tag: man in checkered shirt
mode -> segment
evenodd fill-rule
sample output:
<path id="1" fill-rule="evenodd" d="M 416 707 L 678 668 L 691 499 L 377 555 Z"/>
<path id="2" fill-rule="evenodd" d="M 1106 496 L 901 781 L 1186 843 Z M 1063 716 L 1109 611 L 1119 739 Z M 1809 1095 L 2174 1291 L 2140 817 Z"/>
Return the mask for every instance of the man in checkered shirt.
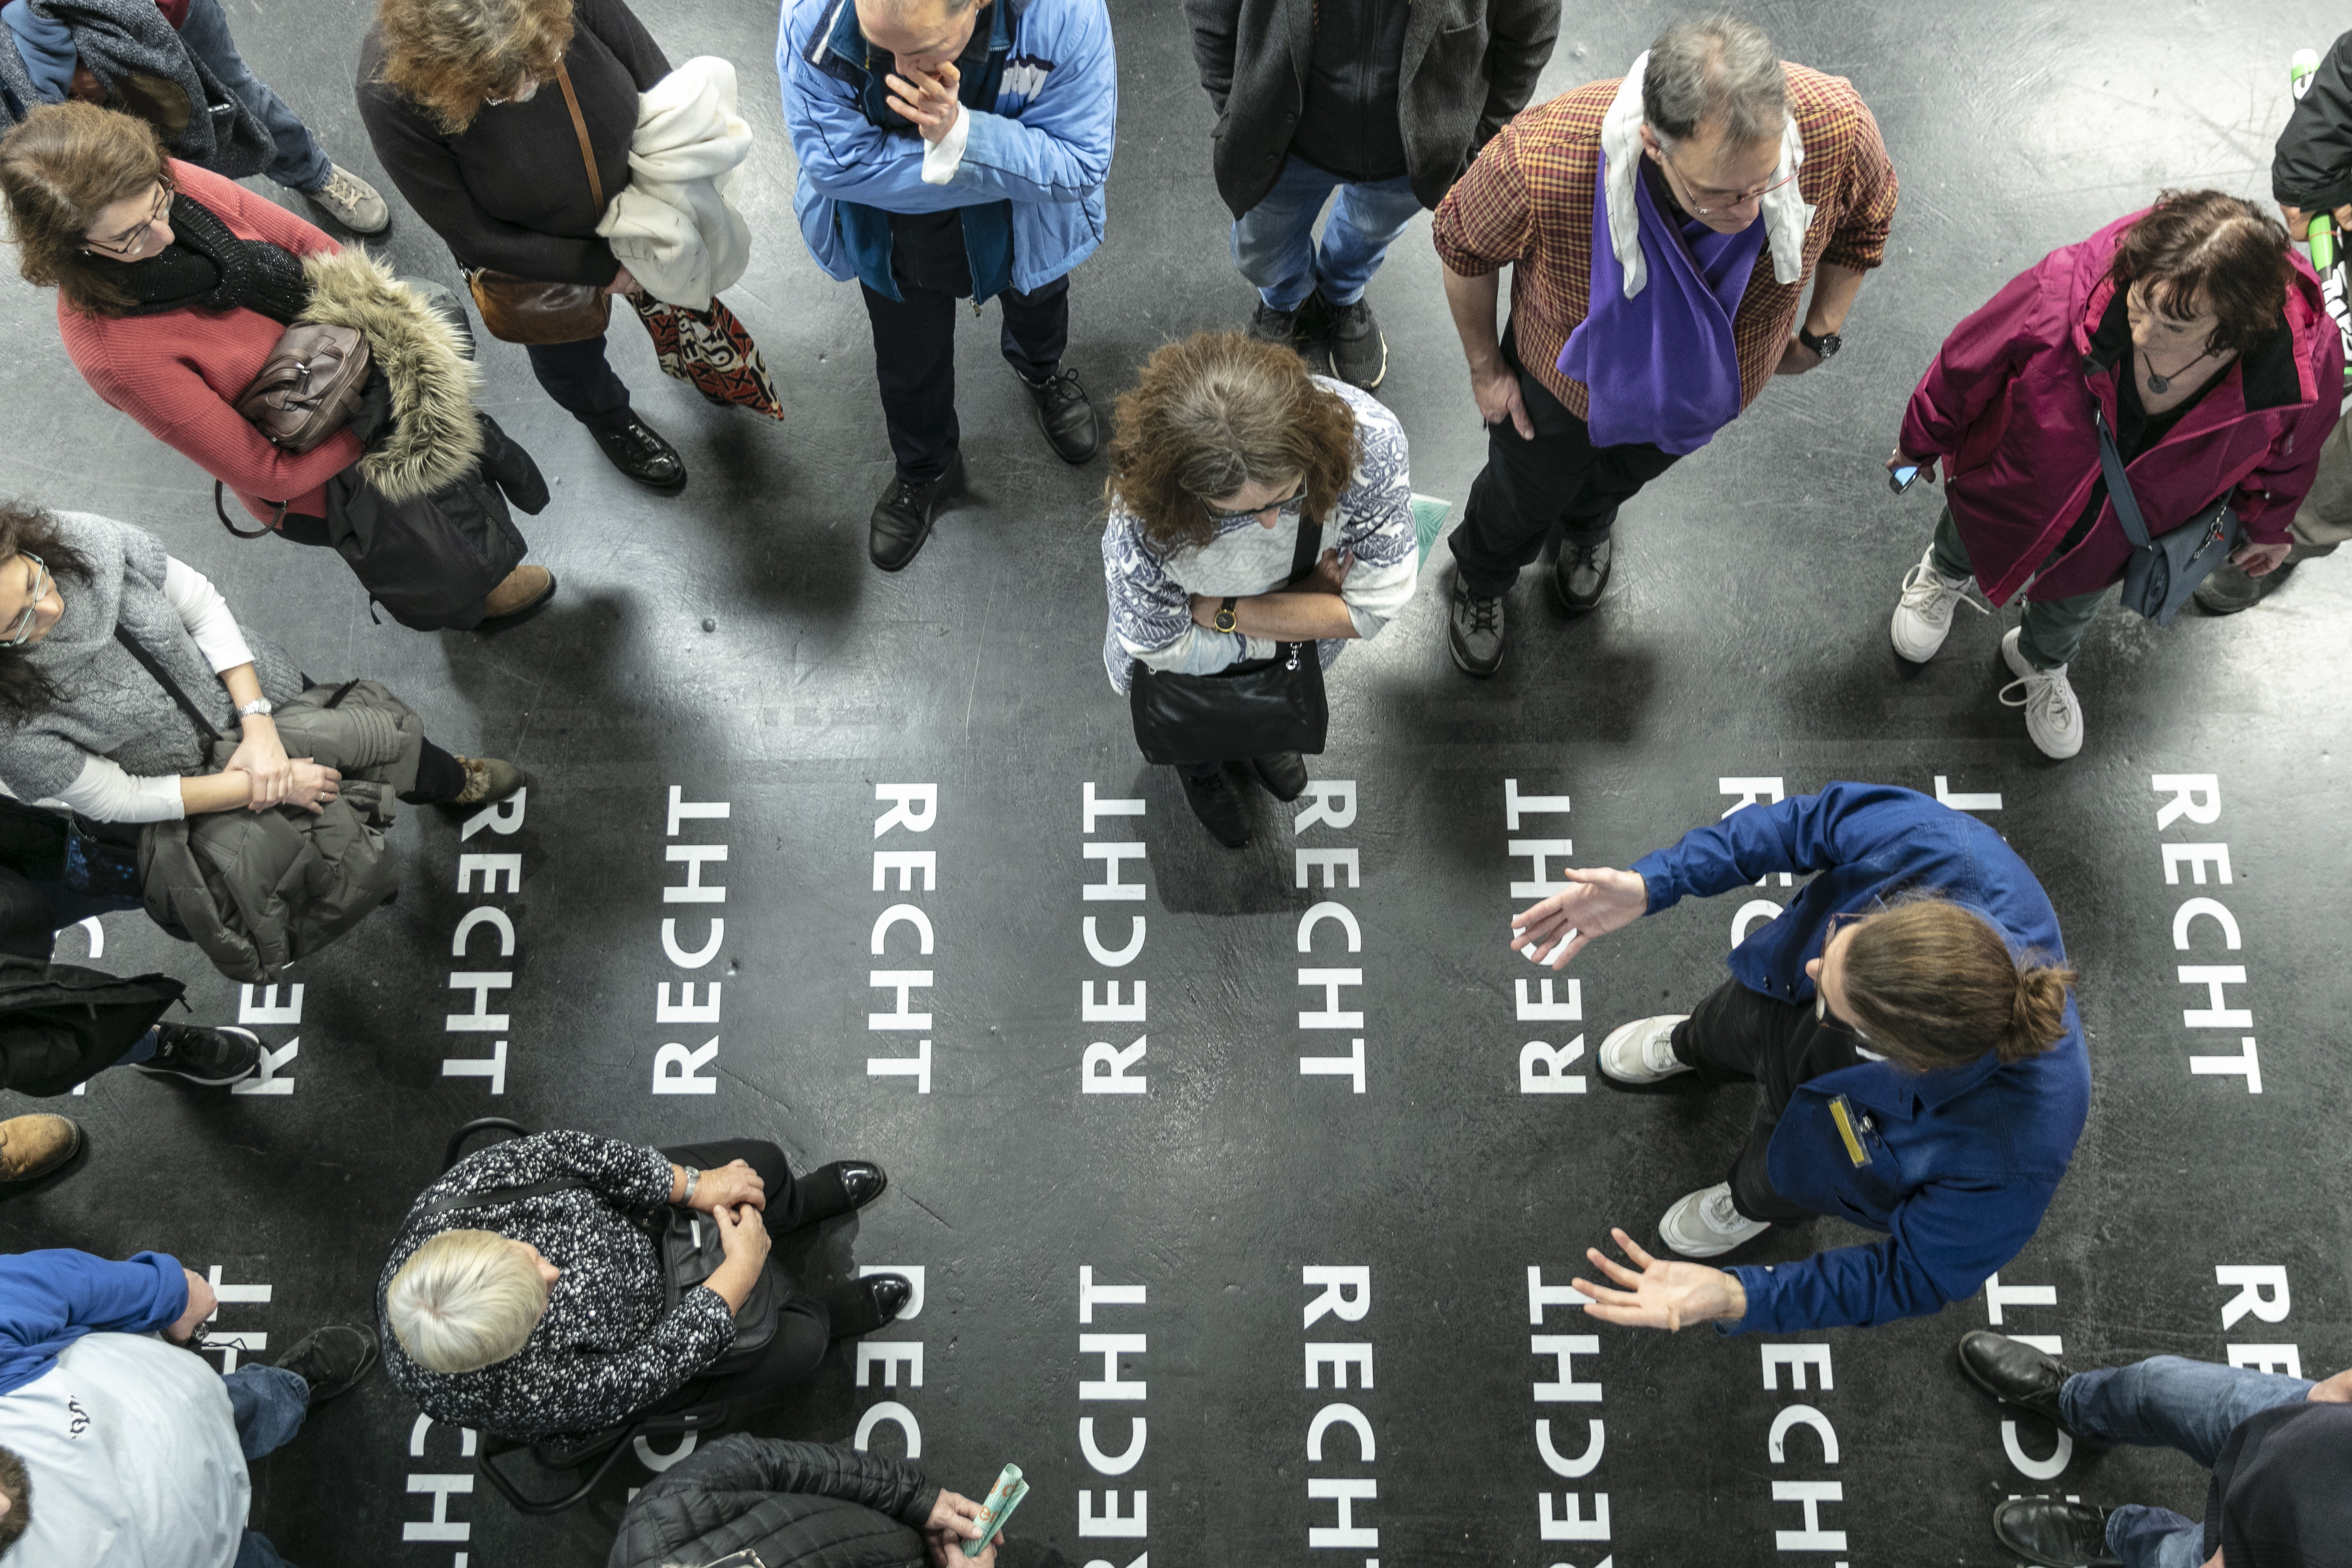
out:
<path id="1" fill-rule="evenodd" d="M 1492 675 L 1505 654 L 1504 595 L 1557 524 L 1563 531 L 1553 585 L 1571 615 L 1593 608 L 1610 579 L 1612 528 L 1620 505 L 1744 409 L 1772 375 L 1803 374 L 1829 358 L 1866 271 L 1881 264 L 1898 184 L 1874 118 L 1848 81 L 1780 60 L 1761 30 L 1731 17 L 1714 17 L 1669 26 L 1625 79 L 1596 81 L 1523 112 L 1488 144 L 1438 209 L 1433 231 L 1477 405 L 1489 430 L 1489 455 L 1455 532 L 1448 640 L 1456 664 L 1474 678 Z M 1498 274 L 1513 267 L 1509 326 L 1497 333 Z"/>

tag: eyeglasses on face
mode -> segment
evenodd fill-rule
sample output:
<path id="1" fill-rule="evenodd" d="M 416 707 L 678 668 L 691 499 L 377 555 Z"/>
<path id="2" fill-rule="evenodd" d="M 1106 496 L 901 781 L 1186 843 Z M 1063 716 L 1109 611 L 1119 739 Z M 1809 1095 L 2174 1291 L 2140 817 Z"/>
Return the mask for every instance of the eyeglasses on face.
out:
<path id="1" fill-rule="evenodd" d="M 150 214 L 131 229 L 111 239 L 102 239 L 93 236 L 88 237 L 87 243 L 90 248 L 119 256 L 127 255 L 140 245 L 157 224 L 163 220 L 169 205 L 172 191 L 159 182 Z"/>
<path id="2" fill-rule="evenodd" d="M 23 647 L 31 637 L 39 605 L 49 595 L 53 580 L 42 558 L 29 552 L 22 552 L 22 558 L 33 563 L 26 607 L 12 625 L 6 637 L 0 640 L 0 647 L 14 648 Z"/>
<path id="3" fill-rule="evenodd" d="M 1825 970 L 1829 948 L 1843 930 L 1866 920 L 1878 910 L 1840 912 L 1832 915 L 1828 921 L 1822 942 L 1822 960 Z M 1869 1038 L 1859 1026 L 1843 1016 L 1832 1015 L 1829 1010 L 1825 992 L 1816 981 L 1816 997 L 1815 1009 L 1817 1021 L 1836 1023 L 1864 1042 Z"/>
<path id="4" fill-rule="evenodd" d="M 1303 482 L 1298 491 L 1286 499 L 1255 510 L 1232 511 L 1223 510 L 1211 506 L 1204 500 L 1203 507 L 1213 523 L 1220 527 L 1260 519 L 1269 510 L 1276 511 L 1281 520 L 1295 519 L 1302 514 L 1306 498 L 1306 490 Z"/>
<path id="5" fill-rule="evenodd" d="M 1744 192 L 1698 185 L 1690 181 L 1674 162 L 1672 152 L 1661 147 L 1661 158 L 1681 180 L 1691 201 L 1689 211 L 1696 216 L 1706 216 L 1726 208 L 1745 205 L 1790 184 L 1799 177 L 1796 169 L 1786 176 Z"/>

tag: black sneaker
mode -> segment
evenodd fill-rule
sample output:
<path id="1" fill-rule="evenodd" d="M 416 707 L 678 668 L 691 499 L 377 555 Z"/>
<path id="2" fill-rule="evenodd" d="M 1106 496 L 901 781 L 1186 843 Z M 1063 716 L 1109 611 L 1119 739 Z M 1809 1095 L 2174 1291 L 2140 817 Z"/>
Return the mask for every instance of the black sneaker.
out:
<path id="1" fill-rule="evenodd" d="M 881 1273 L 865 1277 L 827 1292 L 822 1299 L 830 1317 L 830 1338 L 842 1339 L 874 1331 L 892 1322 L 913 1299 L 914 1286 L 908 1277 L 893 1273 Z"/>
<path id="2" fill-rule="evenodd" d="M 1197 817 L 1221 843 L 1231 849 L 1244 847 L 1251 835 L 1251 824 L 1241 792 L 1221 769 L 1216 773 L 1202 779 L 1180 770 L 1180 779 L 1187 800 Z"/>
<path id="3" fill-rule="evenodd" d="M 1604 534 L 1596 540 L 1573 533 L 1564 535 L 1554 567 L 1552 581 L 1560 606 L 1571 616 L 1588 613 L 1599 605 L 1610 579 L 1613 555 L 1612 537 Z"/>
<path id="4" fill-rule="evenodd" d="M 1308 772 L 1302 754 L 1296 752 L 1272 754 L 1253 759 L 1249 765 L 1262 784 L 1276 800 L 1286 803 L 1296 801 L 1304 794 L 1308 783 Z"/>
<path id="5" fill-rule="evenodd" d="M 911 562 L 926 540 L 938 513 L 948 500 L 963 491 L 965 471 L 960 451 L 942 475 L 933 480 L 919 484 L 895 478 L 877 504 L 869 520 L 869 556 L 883 572 L 898 572 Z"/>
<path id="6" fill-rule="evenodd" d="M 373 1364 L 379 1352 L 374 1335 L 352 1325 L 332 1324 L 320 1327 L 301 1339 L 273 1363 L 303 1378 L 310 1386 L 310 1405 L 313 1407 L 343 1394 L 357 1385 Z"/>
<path id="7" fill-rule="evenodd" d="M 1492 676 L 1501 664 L 1506 648 L 1506 622 L 1502 597 L 1479 595 L 1469 588 L 1458 572 L 1454 576 L 1449 609 L 1448 639 L 1453 660 L 1466 674 L 1482 679 Z"/>
<path id="8" fill-rule="evenodd" d="M 2231 562 L 2224 560 L 2195 589 L 2192 595 L 2199 606 L 2209 615 L 2221 616 L 2238 613 L 2256 605 L 2284 581 L 2295 563 L 2291 557 L 2263 577 L 2254 577 Z"/>
<path id="9" fill-rule="evenodd" d="M 1333 373 L 1339 378 L 1366 392 L 1375 390 L 1385 377 L 1389 352 L 1367 299 L 1361 297 L 1355 302 L 1344 306 L 1328 303 L 1318 292 L 1314 300 L 1321 337 L 1328 348 Z"/>
<path id="10" fill-rule="evenodd" d="M 677 493 L 686 486 L 688 477 L 682 458 L 672 445 L 633 413 L 618 423 L 588 425 L 590 434 L 610 462 L 627 477 L 662 494 Z"/>
<path id="11" fill-rule="evenodd" d="M 1266 305 L 1260 300 L 1245 330 L 1246 336 L 1304 353 L 1299 310 L 1279 310 Z"/>
<path id="12" fill-rule="evenodd" d="M 1041 428 L 1055 454 L 1072 466 L 1087 463 L 1097 453 L 1100 443 L 1100 424 L 1075 370 L 1061 369 L 1040 384 L 1022 379 L 1034 405 Z"/>
<path id="13" fill-rule="evenodd" d="M 223 1087 L 242 1081 L 257 1072 L 262 1045 L 252 1032 L 237 1026 L 209 1027 L 162 1022 L 155 1026 L 160 1038 L 156 1053 L 147 1060 L 134 1064 L 140 1070 L 159 1076 L 173 1076 L 200 1087 Z"/>

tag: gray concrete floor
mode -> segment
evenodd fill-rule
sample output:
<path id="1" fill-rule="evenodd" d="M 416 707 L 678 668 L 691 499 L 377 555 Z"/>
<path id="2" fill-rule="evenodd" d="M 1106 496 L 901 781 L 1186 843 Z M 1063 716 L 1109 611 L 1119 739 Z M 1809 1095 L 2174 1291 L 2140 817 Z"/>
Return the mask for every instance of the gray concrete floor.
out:
<path id="1" fill-rule="evenodd" d="M 86 1172 L 0 1213 L 0 1245 L 167 1249 L 234 1286 L 219 1326 L 285 1345 L 314 1321 L 366 1316 L 384 1241 L 454 1125 L 486 1112 L 662 1142 L 751 1131 L 804 1161 L 874 1156 L 894 1186 L 855 1226 L 855 1260 L 925 1270 L 923 1311 L 881 1338 L 922 1345 L 920 1384 L 863 1377 L 847 1349 L 762 1430 L 844 1441 L 886 1400 L 919 1427 L 922 1464 L 966 1492 L 1016 1460 L 1037 1488 L 1013 1531 L 1100 1563 L 1574 1564 L 1997 1563 L 1990 1507 L 2027 1490 L 2200 1510 L 2204 1478 L 2175 1457 L 2122 1451 L 2049 1466 L 2050 1431 L 2003 1420 L 1958 1379 L 1948 1348 L 1974 1326 L 2057 1336 L 2074 1364 L 2287 1344 L 2315 1376 L 2347 1358 L 2341 956 L 2337 892 L 2352 865 L 2340 811 L 2345 565 L 2320 562 L 2255 614 L 2154 629 L 2110 612 L 2077 663 L 2091 740 L 2077 761 L 2047 764 L 1997 699 L 1999 626 L 1970 617 L 1931 667 L 1899 666 L 1885 620 L 1932 522 L 1933 499 L 1889 497 L 1879 470 L 1906 395 L 1944 331 L 2021 268 L 2174 185 L 2263 195 L 2294 48 L 2326 46 L 2344 16 L 2318 3 L 1765 4 L 1752 8 L 1790 58 L 1852 77 L 1877 114 L 1905 184 L 1894 242 L 1827 370 L 1771 386 L 1748 416 L 1628 507 L 1610 599 L 1571 626 L 1522 582 L 1517 647 L 1499 679 L 1474 687 L 1446 659 L 1439 574 L 1386 634 L 1339 667 L 1326 778 L 1357 781 L 1353 825 L 1294 831 L 1274 809 L 1244 855 L 1210 844 L 1166 773 L 1141 766 L 1099 667 L 1098 467 L 1072 471 L 1046 451 L 984 321 L 965 321 L 963 416 L 975 496 L 897 578 L 865 563 L 864 520 L 888 471 L 860 304 L 811 265 L 796 237 L 767 8 L 648 0 L 643 14 L 670 55 L 732 58 L 760 142 L 742 202 L 763 247 L 731 300 L 759 337 L 791 412 L 781 426 L 704 408 L 621 329 L 622 371 L 694 468 L 678 499 L 634 490 L 533 385 L 519 350 L 488 344 L 488 404 L 562 487 L 529 536 L 564 584 L 559 605 L 510 635 L 427 637 L 371 623 L 350 576 L 324 554 L 222 534 L 202 475 L 91 396 L 58 350 L 47 296 L 2 289 L 0 489 L 152 526 L 317 674 L 385 679 L 454 747 L 514 758 L 534 774 L 520 827 L 470 837 L 433 812 L 404 827 L 406 889 L 359 937 L 302 966 L 299 1017 L 261 1025 L 289 1092 L 208 1099 L 116 1072 L 69 1104 L 96 1142 Z M 1994 821 L 2045 879 L 2081 969 L 2097 1092 L 2072 1175 L 2002 1288 L 1924 1321 L 1800 1336 L 1833 1367 L 1798 1390 L 1755 1340 L 1625 1332 L 1529 1306 L 1530 1270 L 1560 1284 L 1614 1222 L 1647 1237 L 1667 1202 L 1719 1174 L 1748 1114 L 1743 1096 L 1522 1095 L 1521 1047 L 1689 1005 L 1716 984 L 1738 899 L 1685 910 L 1615 938 L 1580 963 L 1581 1022 L 1521 1024 L 1503 936 L 1517 837 L 1573 837 L 1578 862 L 1618 864 L 1726 810 L 1735 777 L 1804 791 L 1842 777 L 2000 796 Z M 1155 343 L 1248 314 L 1207 167 L 1210 116 L 1174 0 L 1118 0 L 1122 109 L 1108 244 L 1075 278 L 1073 361 L 1105 405 Z M 257 1520 L 298 1563 L 485 1568 L 601 1562 L 613 1506 L 527 1522 L 463 1476 L 460 1445 L 378 1380 L 256 1471 Z M 1422 219 L 1373 284 L 1420 490 L 1460 500 L 1484 451 Z M 351 168 L 377 176 L 346 89 L 368 7 L 228 1 L 244 50 Z M 2200 892 L 2235 915 L 2263 1082 L 2191 1070 L 2223 1037 L 2183 1028 L 2173 916 Z M 1300 1075 L 1297 967 L 1361 964 L 1367 1082 Z M 1542 93 L 1618 73 L 1677 5 L 1573 7 Z M 932 969 L 931 1084 L 868 1071 L 916 1037 L 867 1029 L 877 966 Z M 444 1064 L 488 1055 L 494 1036 L 446 1031 L 452 971 L 510 973 L 503 1093 Z M 131 914 L 106 921 L 106 965 L 187 974 L 200 1014 L 235 1016 L 238 991 Z M 1144 800 L 1091 837 L 1146 845 L 1143 902 L 1086 902 L 1083 798 Z M 1143 1404 L 1085 1403 L 1081 1334 L 1139 1334 Z M 665 903 L 667 846 L 725 843 L 724 905 Z M 1376 1383 L 1343 1394 L 1302 1385 L 1302 1341 L 1370 1341 Z M 1308 1267 L 1369 1267 L 1371 1311 L 1305 1327 Z M 1140 1037 L 1146 1094 L 1081 1094 L 1084 1049 Z M 1328 897 L 1360 921 L 1361 956 L 1299 958 L 1297 917 Z M 1314 1547 L 1329 1479 L 1377 1483 L 1354 1513 L 1379 1546 Z M 2221 816 L 2158 826 L 2154 774 L 2215 773 Z M 1087 956 L 1082 919 L 1135 913 L 1148 920 L 1147 951 L 1124 971 Z M 935 784 L 936 825 L 877 837 L 877 784 Z M 1105 1484 L 1150 1494 L 1144 1539 L 1078 1536 Z M 2168 885 L 2161 842 L 2227 842 L 2231 885 Z M 1330 893 L 1293 886 L 1295 847 L 1358 849 L 1362 883 Z M 662 1047 L 717 1039 L 703 1095 L 651 1094 Z M 383 249 L 405 274 L 456 280 L 446 251 L 403 210 Z M 1149 984 L 1147 1022 L 1085 1022 L 1080 990 L 1107 977 Z M 935 952 L 869 953 L 876 915 L 903 900 L 932 922 Z M 658 1023 L 657 986 L 718 979 L 719 1023 Z M 1080 1418 L 1116 1453 L 1128 1414 L 1149 1421 L 1140 1462 L 1113 1479 L 1082 1457 Z M 723 963 L 691 972 L 664 956 L 664 917 L 695 947 L 706 915 L 724 917 Z M 935 851 L 937 888 L 876 891 L 872 855 Z M 2248 1316 L 2216 1269 L 2283 1268 L 2290 1288 Z M 1310 1459 L 1308 1424 L 1340 1398 L 1362 1411 L 1378 1452 L 1339 1431 Z M 518 891 L 459 888 L 467 854 L 520 855 Z M 1607 1494 L 1607 1540 L 1545 1542 L 1538 1505 L 1590 1518 Z M 1827 1221 L 1757 1243 L 1763 1260 L 1859 1238 Z M 1595 1468 L 1564 1479 L 1538 1453 L 1542 1419 L 1568 1457 L 1606 1425 Z M 512 917 L 512 959 L 478 926 L 455 958 L 452 933 L 485 904 Z M 1149 1296 L 1081 1319 L 1080 1270 Z M 1573 808 L 1506 826 L 1506 780 Z M 1564 1375 L 1529 1335 L 1594 1336 Z M 1540 1403 L 1537 1384 L 1597 1382 L 1600 1403 Z M 672 791 L 730 809 L 665 830 Z M 817 1272 L 848 1267 L 847 1234 L 812 1246 Z M 1789 1484 L 1818 1489 L 1816 1541 Z"/>

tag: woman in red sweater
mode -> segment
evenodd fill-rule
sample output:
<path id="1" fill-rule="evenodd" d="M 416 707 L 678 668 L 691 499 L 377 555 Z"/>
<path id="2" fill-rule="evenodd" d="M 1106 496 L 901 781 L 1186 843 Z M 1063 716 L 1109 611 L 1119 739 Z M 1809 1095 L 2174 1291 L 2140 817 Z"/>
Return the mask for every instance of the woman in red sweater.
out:
<path id="1" fill-rule="evenodd" d="M 361 439 L 344 429 L 299 456 L 273 445 L 234 405 L 310 299 L 302 257 L 338 252 L 337 242 L 318 228 L 226 178 L 165 155 L 145 122 L 89 105 L 69 103 L 39 109 L 0 141 L 0 190 L 9 205 L 24 277 L 36 285 L 56 287 L 61 337 L 69 356 L 96 393 L 226 485 L 254 516 L 299 543 L 328 544 L 326 482 L 362 458 Z M 543 566 L 520 564 L 487 597 L 484 620 L 535 610 L 554 593 L 554 578 Z"/>

